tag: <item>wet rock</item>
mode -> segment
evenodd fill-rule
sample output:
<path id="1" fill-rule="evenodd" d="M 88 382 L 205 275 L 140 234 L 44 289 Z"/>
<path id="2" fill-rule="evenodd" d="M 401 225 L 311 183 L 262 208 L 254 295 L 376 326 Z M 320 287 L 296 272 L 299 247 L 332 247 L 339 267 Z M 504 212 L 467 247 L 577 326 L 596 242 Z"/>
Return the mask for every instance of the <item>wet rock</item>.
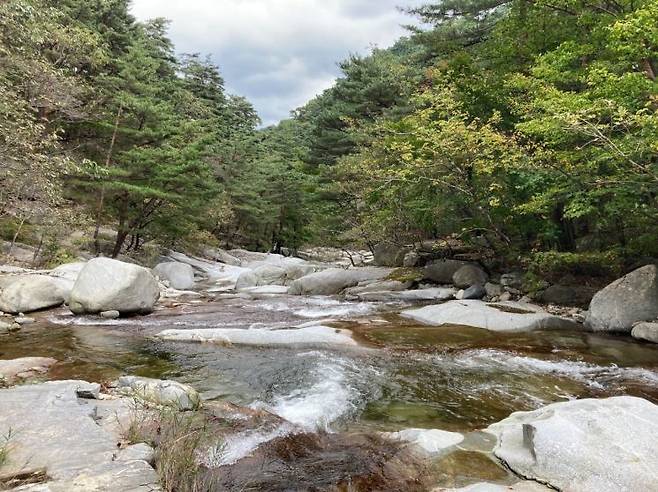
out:
<path id="1" fill-rule="evenodd" d="M 609 492 L 645 490 L 648 483 L 658 483 L 658 456 L 655 452 L 655 437 L 658 433 L 658 406 L 639 398 L 624 396 L 597 400 L 587 399 L 556 403 L 531 412 L 518 412 L 486 429 L 499 439 L 493 453 L 518 475 L 545 483 L 559 490 Z"/>
<path id="2" fill-rule="evenodd" d="M 2 291 L 0 295 L 0 310 L 9 313 L 16 313 L 30 312 L 58 306 L 64 303 L 66 293 L 54 279 L 45 275 L 21 275 L 9 279 L 10 283 Z"/>
<path id="3" fill-rule="evenodd" d="M 637 339 L 651 342 L 658 343 L 658 322 L 643 322 L 635 325 L 632 330 L 632 336 Z"/>
<path id="4" fill-rule="evenodd" d="M 440 260 L 427 265 L 424 270 L 424 279 L 433 281 L 442 284 L 451 284 L 453 281 L 453 275 L 461 268 L 470 264 L 467 262 L 447 259 L 449 260 Z"/>
<path id="5" fill-rule="evenodd" d="M 405 255 L 409 252 L 409 248 L 386 242 L 384 242 L 377 245 L 374 249 L 374 261 L 376 265 L 387 267 L 402 267 L 404 264 Z"/>
<path id="6" fill-rule="evenodd" d="M 492 331 L 529 331 L 543 329 L 580 329 L 580 325 L 569 319 L 555 316 L 546 312 L 539 307 L 534 305 L 510 302 L 500 303 L 487 303 L 476 300 L 465 300 L 461 301 L 451 301 L 441 304 L 403 311 L 401 315 L 423 323 L 436 326 L 445 325 L 460 325 L 486 329 Z"/>
<path id="7" fill-rule="evenodd" d="M 194 410 L 200 407 L 200 398 L 198 393 L 190 386 L 175 381 L 155 379 L 135 376 L 122 376 L 117 382 L 117 387 L 122 393 L 130 395 L 140 399 L 148 403 L 152 403 L 157 405 L 170 406 L 182 411 L 189 410 Z"/>
<path id="8" fill-rule="evenodd" d="M 218 490 L 234 491 L 249 490 L 267 491 L 282 490 L 304 491 L 311 490 L 396 491 L 417 492 L 429 490 L 431 482 L 426 456 L 414 452 L 414 448 L 403 443 L 397 443 L 376 435 L 331 433 L 285 435 L 262 445 L 250 455 L 232 465 L 209 471 L 209 478 L 215 482 Z"/>
<path id="9" fill-rule="evenodd" d="M 437 455 L 444 454 L 451 451 L 464 440 L 464 436 L 459 433 L 450 432 L 437 429 L 420 429 L 410 428 L 398 432 L 384 433 L 384 437 L 394 440 L 407 442 L 421 449 L 425 452 L 432 455 Z"/>
<path id="10" fill-rule="evenodd" d="M 292 329 L 278 329 L 274 330 L 253 328 L 249 329 L 215 329 L 167 330 L 160 332 L 157 336 L 165 340 L 223 344 L 224 345 L 253 345 L 260 346 L 297 345 L 315 345 L 320 344 L 356 346 L 350 330 L 344 330 L 318 325 Z"/>
<path id="11" fill-rule="evenodd" d="M 637 322 L 651 320 L 658 318 L 658 265 L 647 265 L 628 274 L 609 285 L 595 295 L 591 301 L 585 324 L 587 328 L 594 331 L 631 332 L 633 325 Z"/>
<path id="12" fill-rule="evenodd" d="M 155 451 L 152 447 L 145 443 L 140 443 L 136 444 L 130 445 L 120 450 L 115 457 L 116 461 L 143 461 L 152 465 L 154 464 L 155 455 Z"/>
<path id="13" fill-rule="evenodd" d="M 37 321 L 33 318 L 27 317 L 22 315 L 14 319 L 14 323 L 20 326 L 22 326 L 32 324 L 36 322 Z"/>
<path id="14" fill-rule="evenodd" d="M 241 288 L 242 292 L 252 295 L 285 295 L 288 291 L 288 287 L 279 285 L 266 285 L 266 286 L 246 288 L 242 289 Z"/>
<path id="15" fill-rule="evenodd" d="M 46 373 L 52 365 L 58 362 L 55 359 L 42 357 L 26 357 L 24 358 L 5 360 L 0 360 L 0 379 L 3 379 L 10 384 L 18 380 L 27 379 Z"/>
<path id="16" fill-rule="evenodd" d="M 452 282 L 456 287 L 464 289 L 476 285 L 484 285 L 488 280 L 488 274 L 478 266 L 474 265 L 465 265 L 455 272 L 452 278 Z"/>
<path id="17" fill-rule="evenodd" d="M 89 261 L 81 272 L 72 290 L 69 302 L 70 309 L 76 314 L 90 313 L 94 314 L 105 311 L 116 310 L 123 314 L 139 313 L 143 314 L 152 312 L 155 304 L 160 295 L 158 282 L 149 270 L 139 266 L 105 258 L 96 258 Z"/>
<path id="18" fill-rule="evenodd" d="M 195 285 L 194 270 L 189 264 L 178 262 L 165 262 L 157 265 L 153 270 L 156 275 L 162 280 L 166 280 L 172 288 L 179 290 L 185 290 L 190 289 Z"/>
<path id="19" fill-rule="evenodd" d="M 31 491 L 66 492 L 108 491 L 125 492 L 150 492 L 160 490 L 156 473 L 145 461 L 115 461 L 116 444 L 122 437 L 110 432 L 96 420 L 98 402 L 91 400 L 81 400 L 76 395 L 76 391 L 86 388 L 89 383 L 82 381 L 58 381 L 34 385 L 21 386 L 0 390 L 0 435 L 5 436 L 11 434 L 11 445 L 1 473 L 5 477 L 31 475 L 36 472 L 44 472 L 46 483 L 31 487 Z"/>
<path id="20" fill-rule="evenodd" d="M 21 326 L 16 323 L 10 323 L 2 321 L 0 321 L 0 335 L 5 335 L 10 333 L 16 331 L 20 330 Z"/>
<path id="21" fill-rule="evenodd" d="M 314 273 L 303 277 L 292 282 L 288 292 L 292 295 L 335 295 L 347 288 L 356 286 L 359 283 L 368 280 L 378 280 L 383 278 L 390 274 L 390 269 L 380 268 L 365 268 L 343 269 L 336 268 Z"/>
<path id="22" fill-rule="evenodd" d="M 120 317 L 120 312 L 116 310 L 112 310 L 108 311 L 104 311 L 100 313 L 100 317 L 104 318 L 105 319 L 116 319 Z"/>

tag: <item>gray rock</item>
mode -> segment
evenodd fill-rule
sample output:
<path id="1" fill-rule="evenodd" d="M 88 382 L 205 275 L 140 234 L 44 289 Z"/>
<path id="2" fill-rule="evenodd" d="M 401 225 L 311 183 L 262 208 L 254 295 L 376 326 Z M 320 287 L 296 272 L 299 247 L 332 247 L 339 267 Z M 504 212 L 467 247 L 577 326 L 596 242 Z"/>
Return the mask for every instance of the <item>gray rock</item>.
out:
<path id="1" fill-rule="evenodd" d="M 376 265 L 387 267 L 403 267 L 405 256 L 409 252 L 409 248 L 386 242 L 384 242 L 377 245 L 374 249 L 374 261 Z"/>
<path id="2" fill-rule="evenodd" d="M 512 272 L 501 275 L 500 284 L 505 288 L 509 288 L 520 289 L 523 284 L 523 274 L 518 272 Z"/>
<path id="3" fill-rule="evenodd" d="M 507 302 L 511 300 L 512 298 L 512 294 L 509 292 L 503 292 L 499 297 L 499 301 L 503 302 Z"/>
<path id="4" fill-rule="evenodd" d="M 0 360 L 0 378 L 10 383 L 14 382 L 21 379 L 28 379 L 47 372 L 51 366 L 58 362 L 55 359 L 42 357 L 26 357 L 24 358 L 5 360 Z"/>
<path id="5" fill-rule="evenodd" d="M 365 268 L 343 269 L 336 268 L 314 273 L 303 277 L 292 282 L 288 292 L 292 295 L 335 295 L 347 288 L 356 286 L 359 283 L 368 280 L 378 280 L 383 278 L 391 273 L 391 269 L 377 268 Z"/>
<path id="6" fill-rule="evenodd" d="M 487 282 L 484 286 L 486 293 L 487 296 L 492 297 L 499 297 L 503 292 L 502 286 L 498 284 L 490 283 L 492 282 Z"/>
<path id="7" fill-rule="evenodd" d="M 20 326 L 32 324 L 36 322 L 36 320 L 32 318 L 23 316 L 18 317 L 14 319 L 15 324 L 16 324 Z"/>
<path id="8" fill-rule="evenodd" d="M 155 274 L 162 280 L 166 280 L 172 288 L 179 290 L 187 290 L 193 288 L 195 281 L 193 268 L 189 264 L 178 262 L 166 262 L 158 264 L 153 270 Z"/>
<path id="9" fill-rule="evenodd" d="M 481 286 L 487 283 L 488 279 L 487 273 L 479 267 L 475 265 L 465 265 L 455 272 L 452 278 L 452 281 L 456 287 L 465 289 L 474 285 L 479 285 Z"/>
<path id="10" fill-rule="evenodd" d="M 634 338 L 655 343 L 658 343 L 658 322 L 643 322 L 635 325 L 632 330 L 632 335 Z"/>
<path id="11" fill-rule="evenodd" d="M 632 272 L 609 285 L 595 295 L 591 302 L 585 323 L 586 327 L 594 331 L 631 332 L 633 325 L 637 322 L 651 320 L 658 318 L 658 267 L 654 265 L 648 265 Z"/>
<path id="12" fill-rule="evenodd" d="M 116 310 L 123 314 L 140 313 L 144 314 L 152 312 L 155 304 L 160 295 L 158 282 L 149 270 L 139 266 L 105 258 L 96 258 L 89 261 L 81 272 L 72 290 L 69 302 L 70 309 L 76 314 L 90 313 L 94 314 L 106 311 Z"/>
<path id="13" fill-rule="evenodd" d="M 82 387 L 76 388 L 76 394 L 78 398 L 84 399 L 95 400 L 99 399 L 101 388 L 100 384 L 96 383 L 90 383 Z"/>
<path id="14" fill-rule="evenodd" d="M 64 303 L 66 293 L 54 279 L 45 275 L 22 275 L 12 278 L 8 286 L 5 287 L 0 295 L 0 310 L 10 313 L 17 313 L 30 312 L 58 306 Z"/>
<path id="15" fill-rule="evenodd" d="M 449 260 L 440 260 L 426 266 L 424 270 L 424 279 L 433 281 L 442 284 L 451 284 L 453 281 L 453 275 L 461 268 L 470 264 L 467 262 L 447 259 Z"/>
<path id="16" fill-rule="evenodd" d="M 658 455 L 655 450 L 658 427 L 658 406 L 640 398 L 623 396 L 611 398 L 575 400 L 553 404 L 532 412 L 518 412 L 498 423 L 492 425 L 486 430 L 495 435 L 499 441 L 493 453 L 518 475 L 547 484 L 559 490 L 609 492 L 650 490 L 654 487 L 647 484 L 658 484 Z"/>
<path id="17" fill-rule="evenodd" d="M 152 465 L 154 465 L 155 451 L 152 447 L 145 443 L 137 443 L 139 444 L 130 445 L 120 450 L 116 455 L 116 461 L 144 461 Z"/>
<path id="18" fill-rule="evenodd" d="M 116 319 L 120 317 L 120 312 L 116 310 L 112 310 L 108 311 L 104 311 L 100 313 L 100 317 L 104 318 L 105 319 Z"/>
<path id="19" fill-rule="evenodd" d="M 217 249 L 209 248 L 204 251 L 204 256 L 216 261 L 229 265 L 234 266 L 241 266 L 241 261 L 237 258 L 231 255 L 222 249 Z"/>
<path id="20" fill-rule="evenodd" d="M 64 264 L 57 267 L 49 272 L 49 276 L 53 277 L 58 284 L 60 288 L 64 290 L 65 294 L 65 302 L 69 301 L 70 293 L 80 273 L 86 264 L 86 262 L 74 262 L 72 263 Z"/>
<path id="21" fill-rule="evenodd" d="M 16 331 L 20 329 L 20 325 L 19 325 L 15 323 L 9 323 L 2 321 L 0 321 L 0 335 L 5 335 L 14 331 Z"/>
<path id="22" fill-rule="evenodd" d="M 408 268 L 417 266 L 420 260 L 420 255 L 415 251 L 411 251 L 407 253 L 406 253 L 403 260 L 403 266 Z"/>
<path id="23" fill-rule="evenodd" d="M 482 299 L 486 295 L 486 291 L 482 285 L 477 284 L 470 287 L 464 290 L 463 293 L 462 299 L 467 300 L 478 299 Z"/>
<path id="24" fill-rule="evenodd" d="M 85 389 L 90 384 L 83 381 L 58 381 L 34 385 L 21 386 L 0 390 L 0 435 L 5 436 L 11 433 L 11 444 L 7 459 L 2 468 L 2 476 L 29 475 L 39 470 L 45 470 L 48 481 L 32 491 L 67 492 L 107 491 L 126 492 L 150 492 L 160 490 L 157 474 L 149 464 L 143 461 L 115 461 L 116 443 L 121 440 L 121 436 L 111 432 L 97 420 L 99 402 L 92 400 L 81 400 L 76 395 L 76 391 Z M 131 404 L 125 401 L 126 408 Z"/>
<path id="25" fill-rule="evenodd" d="M 573 287 L 558 285 L 552 285 L 541 294 L 540 299 L 543 302 L 547 304 L 568 305 L 572 305 L 575 303 L 578 296 L 576 291 Z"/>
<path id="26" fill-rule="evenodd" d="M 493 304 L 475 300 L 464 300 L 462 301 L 452 301 L 442 304 L 403 311 L 401 315 L 429 325 L 459 325 L 468 326 L 501 332 L 528 331 L 543 329 L 580 329 L 580 325 L 569 319 L 552 315 L 533 305 L 510 302 Z"/>
<path id="27" fill-rule="evenodd" d="M 138 398 L 146 402 L 166 406 L 172 406 L 179 410 L 194 410 L 200 407 L 200 398 L 198 393 L 191 386 L 173 381 L 131 376 L 124 376 L 119 378 L 118 383 L 118 388 L 124 393 Z"/>

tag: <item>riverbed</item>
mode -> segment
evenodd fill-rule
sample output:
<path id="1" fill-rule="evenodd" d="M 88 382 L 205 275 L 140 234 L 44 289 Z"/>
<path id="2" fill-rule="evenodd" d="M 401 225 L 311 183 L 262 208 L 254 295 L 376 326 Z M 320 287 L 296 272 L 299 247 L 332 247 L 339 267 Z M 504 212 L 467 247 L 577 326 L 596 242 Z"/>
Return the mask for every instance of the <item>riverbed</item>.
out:
<path id="1" fill-rule="evenodd" d="M 225 478 L 223 487 L 230 490 L 326 489 L 371 466 L 363 437 L 409 428 L 439 429 L 463 433 L 467 436 L 457 452 L 431 460 L 418 483 L 418 489 L 462 486 L 485 480 L 505 484 L 519 480 L 489 457 L 490 443 L 478 430 L 502 419 L 515 411 L 536 409 L 550 403 L 578 398 L 634 395 L 658 404 L 658 347 L 622 337 L 578 331 L 540 331 L 525 333 L 500 333 L 460 326 L 426 327 L 397 315 L 409 304 L 350 302 L 338 298 L 271 295 L 219 294 L 210 299 L 185 298 L 165 305 L 149 316 L 104 321 L 96 317 L 74 317 L 65 308 L 40 314 L 36 323 L 1 341 L 0 359 L 34 356 L 52 357 L 60 361 L 47 375 L 47 379 L 79 379 L 103 383 L 127 374 L 177 380 L 194 386 L 206 401 L 225 401 L 274 414 L 283 420 L 281 425 L 243 429 L 221 442 L 209 463 Z M 164 329 L 234 328 L 254 330 L 263 336 L 263 343 L 250 346 L 168 342 L 154 336 Z M 322 344 L 268 345 L 267 331 L 318 324 L 352 330 L 356 346 L 331 346 Z M 283 473 L 280 463 L 254 466 L 254 456 L 274 443 L 304 447 L 304 458 L 287 459 Z M 391 481 L 391 491 L 397 488 L 394 476 L 381 479 Z M 299 440 L 317 436 L 317 442 L 295 441 L 297 435 Z M 356 485 L 351 490 L 368 490 L 368 485 Z"/>

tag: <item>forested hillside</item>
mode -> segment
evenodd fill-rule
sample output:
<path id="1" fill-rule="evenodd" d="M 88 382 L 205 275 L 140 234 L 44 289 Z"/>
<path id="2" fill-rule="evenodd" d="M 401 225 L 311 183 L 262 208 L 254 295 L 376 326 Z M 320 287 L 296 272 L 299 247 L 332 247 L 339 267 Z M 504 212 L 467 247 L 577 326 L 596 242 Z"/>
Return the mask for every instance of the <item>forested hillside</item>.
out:
<path id="1" fill-rule="evenodd" d="M 607 258 L 658 256 L 658 4 L 657 0 L 576 2 L 448 0 L 409 10 L 422 24 L 390 49 L 375 49 L 368 57 L 353 56 L 341 63 L 342 75 L 334 85 L 276 126 L 259 130 L 259 118 L 248 100 L 226 93 L 219 69 L 201 54 L 179 55 L 167 36 L 167 20 L 140 23 L 130 16 L 128 0 L 11 0 L 0 4 L 0 160 L 0 204 L 3 238 L 34 243 L 54 256 L 63 254 L 60 244 L 72 230 L 84 230 L 88 248 L 111 255 L 137 251 L 149 244 L 215 242 L 264 250 L 295 249 L 304 244 L 371 246 L 384 241 L 400 244 L 446 236 L 486 245 L 500 254 L 515 257 L 546 251 L 601 253 Z M 110 245 L 103 232 L 108 228 L 117 232 Z"/>

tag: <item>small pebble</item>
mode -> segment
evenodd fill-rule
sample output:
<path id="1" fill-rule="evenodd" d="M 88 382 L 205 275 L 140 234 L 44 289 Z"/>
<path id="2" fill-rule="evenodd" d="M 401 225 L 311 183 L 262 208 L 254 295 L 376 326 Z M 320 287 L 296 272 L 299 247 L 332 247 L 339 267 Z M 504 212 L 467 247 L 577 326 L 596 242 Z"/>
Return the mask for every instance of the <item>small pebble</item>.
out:
<path id="1" fill-rule="evenodd" d="M 111 310 L 109 311 L 105 311 L 100 313 L 100 316 L 105 319 L 116 319 L 120 317 L 120 312 L 115 310 Z"/>

